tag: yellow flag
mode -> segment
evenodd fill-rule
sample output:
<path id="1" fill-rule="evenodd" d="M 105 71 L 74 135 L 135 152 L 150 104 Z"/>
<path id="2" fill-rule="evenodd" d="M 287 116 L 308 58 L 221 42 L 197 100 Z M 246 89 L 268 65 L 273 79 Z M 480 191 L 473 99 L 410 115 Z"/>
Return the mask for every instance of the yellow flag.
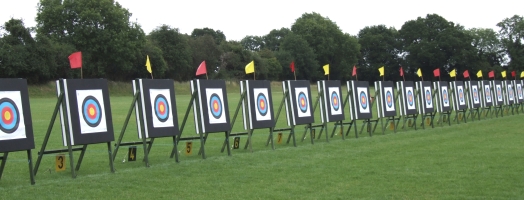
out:
<path id="1" fill-rule="evenodd" d="M 380 76 L 384 76 L 384 66 L 383 66 L 379 68 L 378 68 L 380 75 Z"/>
<path id="2" fill-rule="evenodd" d="M 479 78 L 483 77 L 482 72 L 480 69 L 477 73 L 477 77 Z"/>
<path id="3" fill-rule="evenodd" d="M 502 71 L 501 74 L 503 78 L 506 78 L 506 71 Z"/>
<path id="4" fill-rule="evenodd" d="M 327 64 L 323 66 L 324 72 L 325 70 L 325 75 L 329 75 L 329 64 Z"/>
<path id="5" fill-rule="evenodd" d="M 524 71 L 522 72 L 521 73 L 520 78 L 524 78 Z"/>
<path id="6" fill-rule="evenodd" d="M 456 69 L 452 70 L 449 74 L 450 74 L 450 77 L 455 77 L 456 75 Z"/>
<path id="7" fill-rule="evenodd" d="M 417 73 L 418 76 L 421 77 L 422 77 L 422 73 L 420 68 L 418 68 Z"/>
<path id="8" fill-rule="evenodd" d="M 146 68 L 149 73 L 152 73 L 151 65 L 149 59 L 148 55 L 146 55 L 146 64 L 144 65 L 148 68 Z"/>
<path id="9" fill-rule="evenodd" d="M 254 73 L 255 71 L 254 65 L 254 61 L 251 61 L 250 63 L 245 66 L 245 70 L 246 74 Z"/>

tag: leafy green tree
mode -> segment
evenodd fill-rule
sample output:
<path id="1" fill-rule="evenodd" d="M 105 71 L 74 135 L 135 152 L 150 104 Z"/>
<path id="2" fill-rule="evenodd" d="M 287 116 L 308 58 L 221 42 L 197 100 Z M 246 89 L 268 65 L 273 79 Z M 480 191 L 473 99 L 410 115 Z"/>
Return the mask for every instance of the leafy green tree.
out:
<path id="1" fill-rule="evenodd" d="M 129 21 L 131 14 L 129 11 L 113 0 L 66 0 L 62 1 L 52 0 L 40 0 L 37 9 L 38 11 L 36 19 L 37 25 L 36 29 L 38 35 L 46 36 L 52 40 L 61 44 L 69 44 L 75 47 L 76 50 L 82 51 L 83 59 L 83 67 L 84 77 L 90 78 L 100 77 L 104 77 L 116 80 L 122 80 L 132 78 L 128 75 L 132 68 L 139 66 L 133 66 L 137 59 L 144 59 L 138 57 L 146 41 L 144 32 L 137 23 Z"/>
<path id="2" fill-rule="evenodd" d="M 477 70 L 489 71 L 497 68 L 500 69 L 500 67 L 506 63 L 506 55 L 505 50 L 499 38 L 497 33 L 492 29 L 477 28 L 473 28 L 465 31 L 473 38 L 472 46 L 476 49 L 477 57 L 474 63 L 474 67 L 472 70 L 476 72 Z"/>
<path id="3" fill-rule="evenodd" d="M 220 61 L 219 59 L 222 52 L 219 45 L 218 46 L 211 35 L 206 35 L 198 37 L 192 37 L 189 41 L 190 46 L 192 50 L 192 57 L 193 61 L 192 63 L 193 69 L 196 73 L 196 71 L 201 62 L 205 60 L 206 62 L 208 77 L 213 78 L 220 65 Z"/>
<path id="4" fill-rule="evenodd" d="M 185 81 L 189 80 L 194 77 L 195 67 L 192 66 L 193 61 L 191 55 L 191 48 L 189 45 L 189 37 L 179 33 L 178 29 L 165 25 L 163 25 L 152 31 L 148 36 L 154 45 L 158 47 L 162 52 L 162 56 L 167 64 L 166 77 L 171 78 L 177 81 Z"/>
<path id="5" fill-rule="evenodd" d="M 263 44 L 262 48 L 266 48 L 272 51 L 278 51 L 280 47 L 281 44 L 286 36 L 290 33 L 291 33 L 291 30 L 287 28 L 282 28 L 278 30 L 276 29 L 271 30 L 270 33 L 262 37 L 263 40 Z"/>
<path id="6" fill-rule="evenodd" d="M 505 48 L 508 56 L 510 60 L 508 65 L 509 69 L 520 70 L 524 70 L 524 17 L 517 15 L 515 15 L 510 18 L 506 18 L 502 21 L 497 24 L 498 27 L 500 27 L 499 33 L 501 41 Z"/>
<path id="7" fill-rule="evenodd" d="M 207 28 L 199 29 L 194 29 L 191 34 L 191 37 L 195 38 L 198 37 L 206 35 L 208 35 L 212 36 L 217 45 L 220 45 L 221 43 L 226 41 L 226 37 L 222 31 L 218 30 L 214 31 L 216 30 L 209 28 L 205 27 Z"/>
<path id="8" fill-rule="evenodd" d="M 285 57 L 287 59 L 291 58 L 291 60 L 280 60 L 280 63 L 286 63 L 285 67 L 294 60 L 295 66 L 295 72 L 297 79 L 314 81 L 320 79 L 324 75 L 318 69 L 319 65 L 316 59 L 316 55 L 314 52 L 313 48 L 311 48 L 306 40 L 301 36 L 297 34 L 292 33 L 287 35 L 281 45 L 280 51 L 282 55 L 290 55 Z M 287 78 L 289 79 L 293 78 L 293 73 L 287 68 L 283 67 L 284 74 L 288 74 Z"/>
<path id="9" fill-rule="evenodd" d="M 258 51 L 264 46 L 262 37 L 256 36 L 246 36 L 240 41 L 244 49 L 252 51 Z"/>

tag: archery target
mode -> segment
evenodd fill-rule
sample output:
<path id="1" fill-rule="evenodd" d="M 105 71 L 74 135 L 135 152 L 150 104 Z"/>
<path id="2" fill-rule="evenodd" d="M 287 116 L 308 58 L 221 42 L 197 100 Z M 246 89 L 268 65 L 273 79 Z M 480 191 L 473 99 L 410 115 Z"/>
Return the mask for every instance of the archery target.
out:
<path id="1" fill-rule="evenodd" d="M 209 123 L 212 124 L 227 123 L 226 118 L 224 112 L 224 108 L 223 93 L 222 89 L 212 89 L 206 88 L 206 96 L 208 109 L 208 113 Z"/>
<path id="2" fill-rule="evenodd" d="M 457 86 L 458 93 L 459 105 L 465 105 L 465 98 L 464 93 L 463 86 Z"/>
<path id="3" fill-rule="evenodd" d="M 473 100 L 474 104 L 478 104 L 480 103 L 479 92 L 478 94 L 478 89 L 477 85 L 472 85 L 471 88 L 472 88 L 472 92 Z"/>
<path id="4" fill-rule="evenodd" d="M 426 104 L 426 108 L 433 108 L 432 100 L 431 87 L 424 87 L 424 97 Z"/>
<path id="5" fill-rule="evenodd" d="M 152 121 L 153 127 L 157 128 L 162 127 L 174 127 L 173 121 L 173 117 L 171 101 L 170 90 L 168 89 L 149 89 L 151 103 L 152 113 Z"/>
<path id="6" fill-rule="evenodd" d="M 391 87 L 384 87 L 385 98 L 384 100 L 386 107 L 385 105 L 385 110 L 388 111 L 395 111 L 394 101 L 393 94 L 393 88 Z"/>
<path id="7" fill-rule="evenodd" d="M 337 87 L 329 87 L 328 90 L 329 98 L 330 98 L 329 100 L 331 112 L 332 115 L 341 115 L 342 113 L 341 101 L 340 99 L 339 88 Z"/>
<path id="8" fill-rule="evenodd" d="M 0 93 L 0 113 L 1 117 L 0 122 L 0 140 L 8 140 L 26 138 L 24 118 L 20 91 L 5 91 Z"/>
<path id="9" fill-rule="evenodd" d="M 513 86 L 508 84 L 507 86 L 508 94 L 509 101 L 514 101 L 514 92 L 512 87 Z"/>
<path id="10" fill-rule="evenodd" d="M 406 87 L 406 92 L 407 106 L 408 110 L 412 110 L 416 109 L 415 105 L 415 101 L 414 96 L 413 87 Z"/>
<path id="11" fill-rule="evenodd" d="M 295 89 L 295 93 L 297 102 L 296 103 L 298 110 L 298 117 L 307 117 L 311 116 L 311 112 L 309 108 L 310 107 L 309 104 L 311 102 L 308 102 L 308 89 L 305 87 L 296 87 Z"/>
<path id="12" fill-rule="evenodd" d="M 484 85 L 484 91 L 486 102 L 491 103 L 492 101 L 490 89 L 490 86 L 488 85 Z"/>
<path id="13" fill-rule="evenodd" d="M 516 84 L 517 91 L 518 99 L 523 99 L 522 88 L 521 84 Z"/>
<path id="14" fill-rule="evenodd" d="M 449 107 L 449 96 L 448 92 L 447 87 L 443 86 L 445 87 L 441 87 L 442 95 L 443 108 L 444 107 Z"/>
<path id="15" fill-rule="evenodd" d="M 253 97 L 255 101 L 255 111 L 256 109 L 255 116 L 257 121 L 263 121 L 270 120 L 272 119 L 271 114 L 270 105 L 268 101 L 268 89 L 266 88 L 254 88 L 253 91 Z"/>
<path id="16" fill-rule="evenodd" d="M 370 105 L 367 90 L 367 88 L 363 87 L 357 87 L 357 92 L 359 104 L 359 109 L 360 113 L 370 113 L 370 108 L 369 110 Z"/>
<path id="17" fill-rule="evenodd" d="M 107 127 L 105 117 L 104 103 L 102 90 L 99 89 L 95 90 L 76 90 L 77 101 L 80 125 L 80 129 L 82 134 L 102 132 L 107 132 Z"/>
<path id="18" fill-rule="evenodd" d="M 503 101 L 503 99 L 501 85 L 496 85 L 496 90 L 497 100 L 500 101 L 498 102 Z"/>

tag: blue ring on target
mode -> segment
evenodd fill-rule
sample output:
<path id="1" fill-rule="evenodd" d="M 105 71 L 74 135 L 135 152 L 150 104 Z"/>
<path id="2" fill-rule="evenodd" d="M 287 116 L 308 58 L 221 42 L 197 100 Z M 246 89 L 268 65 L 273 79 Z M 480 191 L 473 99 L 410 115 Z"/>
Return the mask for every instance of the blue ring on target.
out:
<path id="1" fill-rule="evenodd" d="M 393 105 L 393 97 L 390 91 L 387 91 L 386 94 L 386 104 L 390 109 Z"/>
<path id="2" fill-rule="evenodd" d="M 257 107 L 257 111 L 258 111 L 260 115 L 265 116 L 268 112 L 268 105 L 266 96 L 262 93 L 259 93 L 257 97 L 257 104 L 256 102 Z M 264 105 L 261 105 L 262 104 Z"/>
<path id="3" fill-rule="evenodd" d="M 0 115 L 1 113 L 0 122 L 0 130 L 5 133 L 9 134 L 15 132 L 18 128 L 20 120 L 20 115 L 19 110 L 16 104 L 11 99 L 7 98 L 4 98 L 0 99 Z"/>
<path id="4" fill-rule="evenodd" d="M 340 107 L 340 100 L 338 95 L 334 90 L 331 94 L 331 104 L 332 108 L 336 111 L 338 111 Z"/>
<path id="5" fill-rule="evenodd" d="M 209 101 L 209 108 L 213 117 L 216 119 L 219 119 L 222 115 L 223 111 L 222 107 L 222 103 L 220 97 L 215 93 L 213 93 L 210 98 Z M 215 107 L 216 104 L 216 109 Z"/>
<path id="6" fill-rule="evenodd" d="M 304 92 L 300 92 L 298 95 L 297 101 L 299 109 L 302 113 L 306 113 L 308 109 L 308 100 Z"/>
<path id="7" fill-rule="evenodd" d="M 167 121 L 169 117 L 170 109 L 167 99 L 164 95 L 160 94 L 158 94 L 155 98 L 154 102 L 155 108 L 154 107 L 155 113 L 155 115 L 160 122 L 165 122 Z M 160 109 L 162 105 L 164 106 L 163 111 L 161 110 Z"/>
<path id="8" fill-rule="evenodd" d="M 497 97 L 500 99 L 502 99 L 502 94 L 501 87 L 497 87 Z"/>
<path id="9" fill-rule="evenodd" d="M 513 99 L 514 95 L 513 97 L 513 91 L 510 87 L 509 93 L 508 91 L 509 95 L 509 98 Z"/>
<path id="10" fill-rule="evenodd" d="M 458 93 L 460 102 L 464 102 L 464 94 L 462 89 L 463 88 L 459 89 Z"/>
<path id="11" fill-rule="evenodd" d="M 443 89 L 445 90 L 442 90 L 443 102 L 446 104 L 448 104 L 448 94 L 447 89 Z"/>
<path id="12" fill-rule="evenodd" d="M 408 98 L 408 104 L 411 106 L 413 106 L 414 103 L 413 94 L 411 90 L 408 90 L 407 94 L 408 96 L 407 100 Z"/>
<path id="13" fill-rule="evenodd" d="M 517 88 L 517 93 L 519 98 L 522 98 L 522 89 L 520 85 L 518 85 Z"/>
<path id="14" fill-rule="evenodd" d="M 490 101 L 491 99 L 490 91 L 489 88 L 485 88 L 485 90 L 486 100 Z"/>
<path id="15" fill-rule="evenodd" d="M 477 88 L 473 88 L 473 95 L 474 101 L 478 101 L 478 92 Z"/>
<path id="16" fill-rule="evenodd" d="M 425 97 L 426 95 L 426 102 L 428 106 L 431 105 L 432 101 L 430 100 L 432 100 L 430 91 L 428 90 L 427 89 L 425 93 L 426 93 Z"/>
<path id="17" fill-rule="evenodd" d="M 368 101 L 366 93 L 363 91 L 362 90 L 359 96 L 360 96 L 360 103 L 362 108 L 365 109 L 367 108 L 368 104 L 367 99 Z"/>
<path id="18" fill-rule="evenodd" d="M 87 124 L 87 125 L 91 127 L 95 127 L 99 125 L 101 121 L 102 115 L 101 107 L 99 102 L 95 97 L 91 96 L 86 96 L 82 103 L 82 115 L 84 120 Z M 93 112 L 95 113 L 91 113 L 91 111 Z"/>

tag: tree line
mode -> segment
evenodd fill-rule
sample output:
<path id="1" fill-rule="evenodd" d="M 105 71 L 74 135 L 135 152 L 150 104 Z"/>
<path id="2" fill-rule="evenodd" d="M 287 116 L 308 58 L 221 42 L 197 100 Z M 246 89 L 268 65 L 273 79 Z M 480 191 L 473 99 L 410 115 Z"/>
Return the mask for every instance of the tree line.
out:
<path id="1" fill-rule="evenodd" d="M 69 68 L 68 55 L 76 51 L 82 51 L 83 66 L 82 71 L 84 78 L 105 78 L 116 81 L 126 81 L 136 78 L 146 78 L 151 77 L 145 69 L 146 55 L 150 58 L 154 77 L 185 81 L 195 78 L 195 72 L 200 63 L 205 60 L 209 78 L 237 80 L 253 78 L 243 72 L 245 65 L 254 59 L 257 78 L 273 81 L 295 79 L 314 81 L 325 79 L 322 65 L 330 64 L 330 79 L 343 81 L 353 79 L 368 81 L 384 80 L 419 80 L 415 73 L 418 68 L 422 70 L 424 80 L 436 80 L 432 73 L 434 69 L 440 68 L 443 80 L 450 80 L 446 73 L 456 68 L 459 74 L 467 69 L 473 77 L 479 69 L 486 75 L 488 71 L 524 71 L 524 21 L 522 16 L 515 15 L 498 23 L 499 30 L 479 28 L 467 29 L 436 14 L 431 14 L 405 22 L 399 30 L 383 25 L 366 26 L 356 35 L 344 34 L 336 23 L 318 13 L 304 13 L 288 28 L 274 29 L 264 36 L 246 36 L 240 41 L 228 40 L 222 31 L 205 28 L 194 29 L 190 35 L 180 33 L 177 28 L 163 25 L 146 34 L 138 23 L 131 21 L 131 12 L 113 0 L 82 0 L 70 1 L 40 0 L 37 7 L 36 27 L 25 27 L 22 19 L 11 19 L 0 26 L 0 78 L 27 78 L 29 83 L 43 83 L 60 78 L 80 78 L 80 72 Z M 380 77 L 377 69 L 384 66 L 385 70 L 384 77 Z M 289 68 L 291 62 L 295 63 L 295 75 Z M 357 77 L 351 76 L 354 65 L 357 69 Z M 405 77 L 399 77 L 400 66 L 404 71 Z"/>

